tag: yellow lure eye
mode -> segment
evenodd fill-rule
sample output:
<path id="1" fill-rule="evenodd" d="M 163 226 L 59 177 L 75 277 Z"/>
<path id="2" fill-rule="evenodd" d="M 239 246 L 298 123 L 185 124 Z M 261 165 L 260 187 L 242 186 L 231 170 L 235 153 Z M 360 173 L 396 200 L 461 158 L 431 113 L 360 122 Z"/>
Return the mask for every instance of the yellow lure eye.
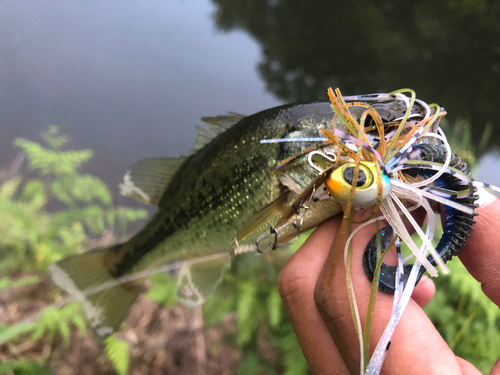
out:
<path id="1" fill-rule="evenodd" d="M 377 178 L 376 180 L 377 170 L 375 164 L 371 162 L 360 162 L 357 182 L 352 204 L 355 207 L 363 208 L 375 205 L 378 195 Z M 329 193 L 340 203 L 346 205 L 348 201 L 352 186 L 355 167 L 355 163 L 348 163 L 337 169 L 330 174 L 325 182 L 325 186 Z M 382 184 L 383 190 L 382 199 L 390 193 L 390 180 L 382 171 Z"/>

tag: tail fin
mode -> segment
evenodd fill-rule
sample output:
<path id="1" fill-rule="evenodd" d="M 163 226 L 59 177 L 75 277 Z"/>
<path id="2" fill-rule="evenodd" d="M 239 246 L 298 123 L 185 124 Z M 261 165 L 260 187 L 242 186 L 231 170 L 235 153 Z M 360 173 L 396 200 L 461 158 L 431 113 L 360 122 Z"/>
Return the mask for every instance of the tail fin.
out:
<path id="1" fill-rule="evenodd" d="M 94 330 L 102 339 L 116 331 L 127 315 L 130 307 L 136 299 L 141 289 L 140 285 L 134 282 L 116 285 L 106 289 L 99 289 L 94 293 L 90 293 L 91 289 L 98 287 L 103 284 L 114 280 L 106 261 L 113 258 L 113 253 L 124 244 L 120 244 L 108 248 L 96 249 L 80 255 L 70 256 L 50 265 L 49 270 L 54 283 L 67 292 L 78 301 L 82 303 L 87 319 Z"/>

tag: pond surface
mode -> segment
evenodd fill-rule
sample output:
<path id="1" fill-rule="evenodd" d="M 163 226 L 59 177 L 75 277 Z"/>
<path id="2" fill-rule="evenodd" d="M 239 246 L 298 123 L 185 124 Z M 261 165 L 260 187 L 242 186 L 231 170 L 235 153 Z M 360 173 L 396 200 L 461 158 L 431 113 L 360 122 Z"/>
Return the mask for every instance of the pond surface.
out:
<path id="1" fill-rule="evenodd" d="M 193 144 L 200 117 L 223 114 L 228 111 L 249 114 L 287 102 L 327 100 L 326 88 L 339 86 L 345 95 L 388 91 L 410 86 L 425 101 L 438 103 L 447 109 L 450 125 L 459 119 L 471 123 L 472 145 L 478 145 L 487 122 L 493 125 L 492 135 L 483 149 L 472 148 L 480 162 L 477 178 L 500 186 L 500 174 L 490 172 L 497 170 L 500 158 L 495 149 L 500 146 L 500 127 L 495 123 L 500 116 L 500 32 L 496 21 L 500 12 L 495 5 L 426 1 L 416 4 L 396 1 L 348 3 L 320 2 L 313 7 L 302 1 L 214 0 L 210 1 L 156 1 L 142 2 L 126 0 L 90 1 L 18 1 L 0 1 L 0 168 L 8 166 L 18 152 L 11 145 L 15 136 L 39 140 L 38 134 L 50 124 L 56 124 L 71 137 L 71 148 L 92 148 L 96 153 L 87 169 L 106 181 L 112 187 L 117 185 L 129 165 L 142 158 L 186 154 Z M 449 136 L 461 136 L 452 131 Z"/>

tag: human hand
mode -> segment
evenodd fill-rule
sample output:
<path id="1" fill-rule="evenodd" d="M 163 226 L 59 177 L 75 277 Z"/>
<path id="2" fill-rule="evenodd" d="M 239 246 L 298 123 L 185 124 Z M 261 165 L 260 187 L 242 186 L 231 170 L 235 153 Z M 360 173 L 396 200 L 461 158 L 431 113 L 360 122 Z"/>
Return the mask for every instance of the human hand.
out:
<path id="1" fill-rule="evenodd" d="M 359 341 L 355 331 L 347 295 L 343 252 L 331 251 L 333 240 L 340 226 L 341 218 L 335 217 L 318 227 L 289 261 L 280 274 L 278 285 L 283 301 L 306 359 L 315 374 L 359 374 Z M 472 364 L 454 354 L 422 310 L 423 306 L 431 300 L 435 291 L 434 283 L 425 275 L 416 287 L 396 329 L 381 374 L 468 374 L 481 374 Z M 482 283 L 483 292 L 500 307 L 500 253 L 497 245 L 500 241 L 500 198 L 487 205 L 479 208 L 474 231 L 467 244 L 458 255 L 472 276 Z M 365 321 L 371 285 L 364 273 L 361 260 L 364 249 L 375 231 L 374 225 L 359 232 L 353 240 L 351 275 L 362 323 Z M 393 296 L 378 293 L 372 329 L 371 348 L 375 347 L 386 325 L 392 310 Z M 491 375 L 500 375 L 500 359 L 491 370 Z M 338 257 L 335 269 L 330 268 L 334 257 Z"/>

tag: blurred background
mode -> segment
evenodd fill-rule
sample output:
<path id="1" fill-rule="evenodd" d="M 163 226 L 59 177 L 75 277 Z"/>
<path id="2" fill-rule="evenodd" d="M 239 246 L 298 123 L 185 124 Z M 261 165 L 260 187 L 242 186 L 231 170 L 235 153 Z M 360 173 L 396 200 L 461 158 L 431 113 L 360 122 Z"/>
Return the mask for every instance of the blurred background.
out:
<path id="1" fill-rule="evenodd" d="M 194 141 L 200 117 L 220 115 L 231 111 L 247 115 L 288 102 L 327 101 L 326 88 L 339 87 L 344 95 L 391 91 L 405 87 L 415 90 L 419 99 L 439 104 L 448 111 L 446 131 L 454 148 L 473 166 L 476 179 L 499 185 L 500 107 L 500 3 L 481 1 L 320 1 L 312 3 L 295 0 L 130 1 L 0 1 L 0 211 L 0 253 L 3 267 L 0 271 L 0 373 L 73 373 L 87 365 L 84 373 L 259 374 L 302 374 L 308 371 L 276 293 L 275 278 L 289 253 L 261 262 L 248 258 L 235 265 L 212 303 L 196 312 L 172 304 L 172 283 L 161 275 L 150 281 L 150 292 L 134 309 L 123 332 L 102 345 L 97 345 L 79 317 L 79 307 L 64 302 L 46 276 L 46 265 L 60 257 L 129 235 L 154 211 L 119 197 L 117 186 L 129 165 L 145 157 L 187 155 Z M 481 299 L 479 285 L 443 277 L 440 293 L 428 312 L 458 354 L 466 356 L 484 371 L 493 364 L 492 341 L 499 339 L 497 310 Z M 478 350 L 478 338 L 489 330 L 488 347 Z M 232 302 L 222 303 L 224 294 L 233 296 Z M 454 274 L 466 277 L 459 269 Z"/>

